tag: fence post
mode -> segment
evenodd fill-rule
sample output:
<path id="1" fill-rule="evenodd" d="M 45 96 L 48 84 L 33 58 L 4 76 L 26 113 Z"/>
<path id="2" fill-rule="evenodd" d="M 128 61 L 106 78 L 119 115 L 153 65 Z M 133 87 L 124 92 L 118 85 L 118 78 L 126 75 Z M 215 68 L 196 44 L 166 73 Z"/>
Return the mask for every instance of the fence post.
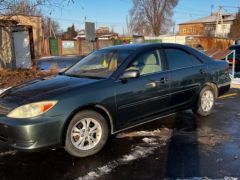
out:
<path id="1" fill-rule="evenodd" d="M 236 59 L 235 61 L 236 54 L 236 50 L 234 50 L 233 53 L 233 63 L 232 67 L 233 65 L 232 70 L 232 77 L 234 80 L 235 74 L 235 63 Z"/>
<path id="2" fill-rule="evenodd" d="M 80 40 L 81 39 L 77 38 L 77 47 L 78 55 L 81 55 L 80 46 Z"/>
<path id="3" fill-rule="evenodd" d="M 60 38 L 58 38 L 58 42 L 59 50 L 59 56 L 62 56 L 62 39 Z"/>
<path id="4" fill-rule="evenodd" d="M 99 39 L 97 37 L 96 42 L 96 49 L 97 51 L 100 47 L 99 46 Z"/>
<path id="5" fill-rule="evenodd" d="M 46 56 L 50 56 L 50 40 L 48 37 L 46 40 L 45 38 L 45 43 L 46 47 L 45 45 L 46 51 L 46 53 L 45 51 L 46 55 Z"/>

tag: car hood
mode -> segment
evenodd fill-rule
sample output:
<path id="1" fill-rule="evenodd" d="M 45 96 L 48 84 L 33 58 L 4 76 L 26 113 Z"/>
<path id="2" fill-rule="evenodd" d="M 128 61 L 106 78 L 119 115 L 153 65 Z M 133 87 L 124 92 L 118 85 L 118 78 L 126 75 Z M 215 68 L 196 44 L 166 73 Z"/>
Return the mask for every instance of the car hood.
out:
<path id="1" fill-rule="evenodd" d="M 0 105 L 11 106 L 26 104 L 27 103 L 36 101 L 49 99 L 49 97 L 53 97 L 63 92 L 67 92 L 71 91 L 71 89 L 99 81 L 98 79 L 93 79 L 83 78 L 64 76 L 59 75 L 57 76 L 52 76 L 40 79 L 37 79 L 15 87 L 8 90 L 1 95 L 0 96 Z"/>

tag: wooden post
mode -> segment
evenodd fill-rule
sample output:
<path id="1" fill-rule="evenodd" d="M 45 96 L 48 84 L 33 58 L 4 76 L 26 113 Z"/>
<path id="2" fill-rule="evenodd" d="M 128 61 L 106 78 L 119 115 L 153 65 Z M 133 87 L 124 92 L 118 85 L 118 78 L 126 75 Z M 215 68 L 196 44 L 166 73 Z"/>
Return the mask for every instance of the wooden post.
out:
<path id="1" fill-rule="evenodd" d="M 58 38 L 58 42 L 59 52 L 59 56 L 62 56 L 62 39 Z"/>

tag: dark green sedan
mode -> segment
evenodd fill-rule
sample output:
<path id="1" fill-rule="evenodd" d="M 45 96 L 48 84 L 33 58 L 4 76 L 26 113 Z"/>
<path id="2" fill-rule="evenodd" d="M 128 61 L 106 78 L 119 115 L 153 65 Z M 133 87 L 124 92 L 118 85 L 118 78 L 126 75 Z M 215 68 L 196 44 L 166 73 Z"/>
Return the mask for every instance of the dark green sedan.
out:
<path id="1" fill-rule="evenodd" d="M 94 52 L 83 59 L 75 65 L 59 75 L 34 80 L 8 90 L 0 95 L 0 142 L 5 143 L 17 149 L 26 150 L 35 150 L 33 149 L 64 147 L 67 152 L 74 156 L 83 157 L 95 154 L 103 148 L 109 136 L 137 125 L 149 122 L 182 110 L 189 109 L 202 116 L 207 116 L 213 111 L 215 99 L 229 90 L 230 86 L 230 80 L 226 62 L 220 61 L 215 61 L 198 51 L 186 46 L 174 44 L 143 44 L 139 45 L 128 45 L 111 47 Z"/>

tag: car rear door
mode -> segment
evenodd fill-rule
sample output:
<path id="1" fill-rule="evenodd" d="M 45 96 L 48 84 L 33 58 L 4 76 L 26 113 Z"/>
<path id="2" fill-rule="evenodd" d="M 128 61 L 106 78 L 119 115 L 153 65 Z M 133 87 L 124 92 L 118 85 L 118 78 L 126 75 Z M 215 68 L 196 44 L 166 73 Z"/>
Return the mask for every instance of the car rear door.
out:
<path id="1" fill-rule="evenodd" d="M 168 108 L 169 104 L 169 83 L 170 73 L 167 71 L 165 71 L 165 65 L 158 49 L 154 49 L 143 53 L 136 57 L 130 64 L 126 69 L 138 69 L 140 72 L 140 77 L 135 79 L 130 79 L 125 82 L 118 80 L 116 83 L 116 97 L 117 115 L 119 127 L 123 127 L 132 124 L 140 122 L 147 118 L 148 118 L 164 111 Z"/>
<path id="2" fill-rule="evenodd" d="M 197 58 L 189 52 L 184 49 L 180 48 L 170 47 L 165 47 L 164 50 L 168 65 L 168 68 L 171 73 L 171 81 L 170 85 L 171 93 L 171 99 L 170 106 L 173 108 L 181 106 L 192 102 L 192 101 L 196 96 L 200 90 L 200 89 L 205 81 L 206 76 L 205 75 L 206 68 L 204 64 L 201 60 Z"/>

